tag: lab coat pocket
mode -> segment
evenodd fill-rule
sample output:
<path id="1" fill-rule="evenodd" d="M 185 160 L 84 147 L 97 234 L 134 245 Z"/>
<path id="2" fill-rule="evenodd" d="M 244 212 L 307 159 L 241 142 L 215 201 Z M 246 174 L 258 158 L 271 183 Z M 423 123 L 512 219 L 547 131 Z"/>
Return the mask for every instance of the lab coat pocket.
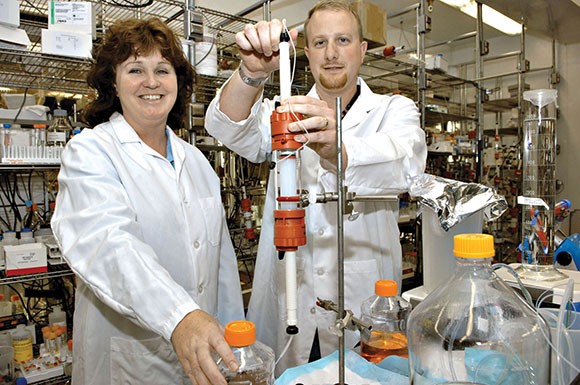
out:
<path id="1" fill-rule="evenodd" d="M 110 381 L 111 385 L 116 385 L 138 383 L 142 385 L 177 384 L 182 384 L 185 382 L 177 380 L 183 371 L 177 357 L 174 353 L 172 347 L 160 337 L 143 340 L 137 340 L 114 337 L 111 340 L 111 377 Z"/>
<path id="2" fill-rule="evenodd" d="M 361 301 L 371 296 L 374 292 L 374 286 L 376 281 L 379 277 L 379 268 L 376 259 L 371 259 L 369 260 L 364 260 L 344 261 L 344 268 L 345 305 L 356 313 L 360 310 Z"/>
<path id="3" fill-rule="evenodd" d="M 209 241 L 212 246 L 216 246 L 220 244 L 222 235 L 224 211 L 222 202 L 220 197 L 209 197 L 200 199 L 199 201 L 203 215 L 207 236 Z"/>

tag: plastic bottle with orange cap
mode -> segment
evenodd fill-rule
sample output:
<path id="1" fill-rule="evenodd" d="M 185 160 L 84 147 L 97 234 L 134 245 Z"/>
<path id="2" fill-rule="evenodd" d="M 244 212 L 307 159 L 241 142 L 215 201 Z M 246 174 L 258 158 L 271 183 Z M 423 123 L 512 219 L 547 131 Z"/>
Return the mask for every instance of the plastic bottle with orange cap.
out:
<path id="1" fill-rule="evenodd" d="M 378 363 L 388 356 L 395 355 L 404 357 L 408 357 L 406 330 L 406 324 L 408 316 L 412 308 L 411 304 L 397 295 L 398 291 L 398 286 L 396 282 L 391 280 L 378 280 L 375 284 L 375 294 L 363 302 L 361 306 L 361 320 L 372 326 L 370 333 L 361 333 L 361 356 L 371 362 Z"/>
<path id="2" fill-rule="evenodd" d="M 409 317 L 407 331 L 409 350 L 410 381 L 412 385 L 432 384 L 460 384 L 537 385 L 549 384 L 550 349 L 548 342 L 550 330 L 547 324 L 527 302 L 493 272 L 492 259 L 495 254 L 493 236 L 485 234 L 462 234 L 454 236 L 455 271 L 451 278 L 433 291 L 413 309 Z"/>
<path id="3" fill-rule="evenodd" d="M 231 372 L 223 361 L 218 361 L 218 366 L 220 370 L 229 384 L 260 385 L 274 385 L 274 362 L 275 356 L 273 350 L 266 345 L 256 340 L 256 330 L 253 322 L 242 320 L 229 322 L 225 328 L 225 338 L 230 346 L 240 365 L 237 372 Z"/>

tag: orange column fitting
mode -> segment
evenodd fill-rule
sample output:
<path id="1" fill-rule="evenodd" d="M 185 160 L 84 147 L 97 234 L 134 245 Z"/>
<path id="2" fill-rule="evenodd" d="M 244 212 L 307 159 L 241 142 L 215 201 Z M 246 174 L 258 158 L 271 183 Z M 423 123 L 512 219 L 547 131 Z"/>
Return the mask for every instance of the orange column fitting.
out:
<path id="1" fill-rule="evenodd" d="M 288 124 L 302 119 L 301 114 L 286 112 L 280 113 L 274 110 L 271 116 L 272 150 L 295 149 L 299 149 L 303 144 L 293 140 L 296 134 L 288 131 Z"/>
<path id="2" fill-rule="evenodd" d="M 251 211 L 251 200 L 248 198 L 244 198 L 246 199 L 242 199 L 241 204 L 241 208 L 243 212 L 247 212 Z"/>
<path id="3" fill-rule="evenodd" d="M 275 221 L 274 226 L 274 243 L 278 251 L 296 251 L 298 247 L 306 244 L 305 213 L 305 209 L 296 209 L 292 210 L 274 210 L 274 217 Z"/>

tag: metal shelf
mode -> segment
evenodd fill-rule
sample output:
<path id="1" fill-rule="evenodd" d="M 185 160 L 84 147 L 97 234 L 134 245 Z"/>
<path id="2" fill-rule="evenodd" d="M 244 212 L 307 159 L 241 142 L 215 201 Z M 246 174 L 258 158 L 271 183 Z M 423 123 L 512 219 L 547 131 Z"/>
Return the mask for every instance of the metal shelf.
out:
<path id="1" fill-rule="evenodd" d="M 49 265 L 49 271 L 45 273 L 22 275 L 6 277 L 4 270 L 0 274 L 0 285 L 14 284 L 27 282 L 37 280 L 41 280 L 58 278 L 63 277 L 75 275 L 66 263 L 61 265 Z"/>
<path id="2" fill-rule="evenodd" d="M 86 83 L 86 74 L 91 65 L 91 59 L 86 59 L 45 54 L 41 53 L 41 30 L 47 27 L 48 21 L 47 16 L 48 0 L 32 0 L 20 3 L 21 26 L 27 33 L 32 43 L 28 50 L 0 48 L 0 85 L 15 88 L 41 89 L 87 95 L 93 92 Z M 184 2 L 160 0 L 148 4 L 142 1 L 143 6 L 135 5 L 141 3 L 121 2 L 93 1 L 96 18 L 97 42 L 102 38 L 103 33 L 114 21 L 135 17 L 144 18 L 154 16 L 161 18 L 175 31 L 178 36 L 183 37 L 184 25 Z M 216 36 L 216 42 L 218 49 L 218 59 L 222 59 L 222 54 L 235 45 L 235 34 L 243 29 L 246 24 L 255 21 L 196 6 L 196 11 L 201 13 L 203 21 L 208 31 Z M 205 101 L 214 96 L 215 90 L 226 79 L 218 77 L 203 77 L 196 91 L 198 99 Z M 237 65 L 234 59 L 233 66 Z"/>

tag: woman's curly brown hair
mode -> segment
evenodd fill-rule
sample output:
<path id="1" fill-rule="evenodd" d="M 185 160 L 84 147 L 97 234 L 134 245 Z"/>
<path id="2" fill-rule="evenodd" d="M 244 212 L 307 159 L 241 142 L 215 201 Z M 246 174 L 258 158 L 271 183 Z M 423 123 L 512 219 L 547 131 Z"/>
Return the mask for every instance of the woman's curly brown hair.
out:
<path id="1" fill-rule="evenodd" d="M 157 17 L 146 19 L 136 19 L 120 20 L 114 23 L 107 31 L 101 44 L 95 46 L 92 52 L 93 64 L 87 76 L 87 84 L 97 91 L 97 98 L 86 106 L 83 115 L 83 120 L 92 127 L 104 122 L 108 121 L 113 112 L 123 113 L 122 108 L 115 89 L 116 67 L 132 56 L 146 56 L 158 50 L 162 56 L 172 64 L 176 72 L 178 89 L 177 99 L 169 114 L 167 123 L 171 128 L 176 129 L 183 127 L 188 105 L 191 101 L 196 79 L 195 71 L 185 56 L 180 41 L 171 29 Z"/>

